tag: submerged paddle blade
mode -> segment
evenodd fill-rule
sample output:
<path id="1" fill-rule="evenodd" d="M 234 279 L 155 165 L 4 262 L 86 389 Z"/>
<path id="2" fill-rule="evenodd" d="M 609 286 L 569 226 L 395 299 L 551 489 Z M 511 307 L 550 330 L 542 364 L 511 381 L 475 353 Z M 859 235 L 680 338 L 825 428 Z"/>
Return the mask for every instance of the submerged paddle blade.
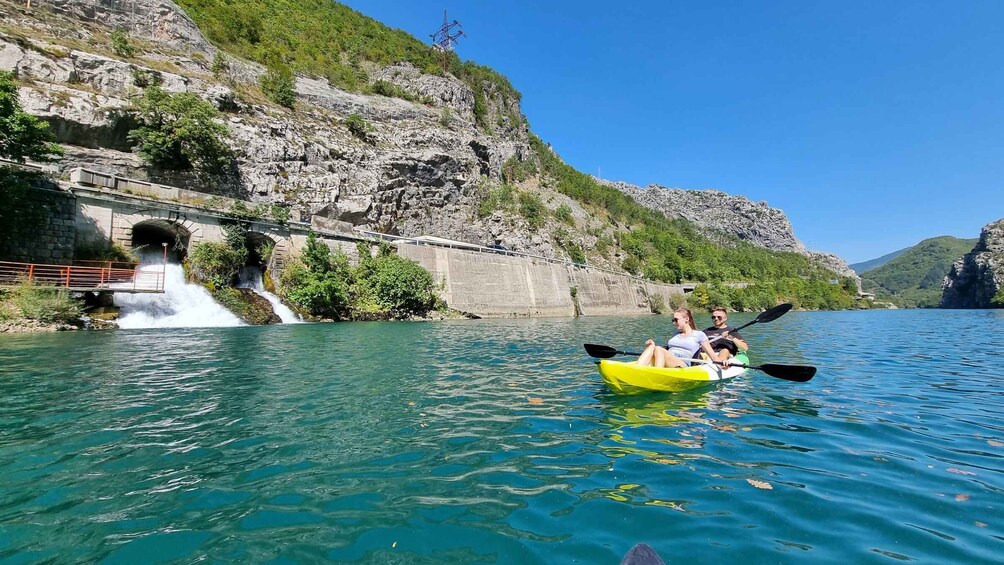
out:
<path id="1" fill-rule="evenodd" d="M 615 349 L 609 346 L 594 344 L 588 344 L 583 344 L 583 345 L 588 355 L 592 357 L 604 359 L 615 357 L 619 352 Z"/>
<path id="2" fill-rule="evenodd" d="M 806 382 L 812 379 L 816 372 L 816 367 L 810 366 L 790 365 L 768 364 L 764 364 L 753 368 L 761 370 L 771 376 L 781 379 L 796 382 Z"/>

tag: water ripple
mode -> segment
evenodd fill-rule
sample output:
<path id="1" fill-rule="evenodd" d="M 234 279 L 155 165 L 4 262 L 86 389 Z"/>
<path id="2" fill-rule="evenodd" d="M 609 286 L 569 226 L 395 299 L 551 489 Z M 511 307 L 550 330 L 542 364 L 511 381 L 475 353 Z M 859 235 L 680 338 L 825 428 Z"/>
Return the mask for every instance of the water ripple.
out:
<path id="1" fill-rule="evenodd" d="M 639 336 L 666 334 L 667 318 L 484 321 L 148 330 L 5 337 L 0 350 L 0 562 L 75 561 L 405 562 L 614 563 L 635 543 L 646 540 L 668 561 L 776 563 L 808 557 L 818 561 L 991 562 L 998 558 L 1004 531 L 996 517 L 1004 500 L 1004 409 L 995 358 L 966 346 L 966 332 L 1004 329 L 1004 318 L 992 312 L 900 311 L 795 313 L 745 331 L 757 362 L 812 364 L 821 368 L 815 380 L 801 386 L 758 373 L 714 387 L 681 394 L 620 397 L 606 391 L 580 346 L 584 341 L 636 348 Z M 872 338 L 915 327 L 911 341 L 883 346 Z M 925 342 L 964 354 L 945 360 L 922 347 Z"/>

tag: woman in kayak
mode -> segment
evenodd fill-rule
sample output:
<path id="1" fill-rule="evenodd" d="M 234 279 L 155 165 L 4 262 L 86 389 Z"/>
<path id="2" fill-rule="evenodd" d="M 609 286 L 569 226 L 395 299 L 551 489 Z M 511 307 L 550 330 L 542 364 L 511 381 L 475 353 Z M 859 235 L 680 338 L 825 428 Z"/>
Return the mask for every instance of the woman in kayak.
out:
<path id="1" fill-rule="evenodd" d="M 696 324 L 690 310 L 685 308 L 674 310 L 673 319 L 679 331 L 669 339 L 667 348 L 659 347 L 652 338 L 646 341 L 646 348 L 637 361 L 636 365 L 651 365 L 658 368 L 669 367 L 686 367 L 697 352 L 701 350 L 713 361 L 721 361 L 711 346 L 705 333 L 696 329 Z"/>

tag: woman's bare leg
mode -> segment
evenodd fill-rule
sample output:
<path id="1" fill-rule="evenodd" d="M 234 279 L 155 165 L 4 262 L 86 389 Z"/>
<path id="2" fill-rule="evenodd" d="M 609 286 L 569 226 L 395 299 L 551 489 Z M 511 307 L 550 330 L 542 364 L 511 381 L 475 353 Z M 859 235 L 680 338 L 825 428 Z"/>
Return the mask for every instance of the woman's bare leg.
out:
<path id="1" fill-rule="evenodd" d="M 661 347 L 658 347 L 655 353 L 655 357 L 653 365 L 658 368 L 662 368 L 667 366 L 667 357 L 672 357 L 667 350 Z"/>
<path id="2" fill-rule="evenodd" d="M 653 345 L 648 345 L 636 362 L 637 365 L 647 366 L 653 364 L 653 359 L 656 354 L 656 350 L 661 348 L 656 345 L 652 344 Z"/>

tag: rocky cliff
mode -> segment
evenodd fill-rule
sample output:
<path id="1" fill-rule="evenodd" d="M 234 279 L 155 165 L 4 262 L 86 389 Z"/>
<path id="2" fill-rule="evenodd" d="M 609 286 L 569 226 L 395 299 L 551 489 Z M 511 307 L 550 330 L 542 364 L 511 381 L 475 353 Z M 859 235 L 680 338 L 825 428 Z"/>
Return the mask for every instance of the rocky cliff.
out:
<path id="1" fill-rule="evenodd" d="M 426 234 L 487 245 L 502 241 L 508 248 L 553 257 L 565 255 L 548 226 L 531 230 L 520 214 L 502 210 L 483 216 L 476 213 L 485 191 L 501 184 L 501 169 L 507 159 L 530 159 L 529 131 L 519 107 L 519 102 L 484 84 L 490 132 L 478 127 L 474 112 L 475 98 L 471 86 L 453 77 L 422 74 L 407 64 L 368 69 L 370 80 L 391 82 L 421 102 L 376 95 L 363 95 L 332 88 L 326 80 L 297 76 L 295 109 L 282 108 L 265 99 L 256 85 L 265 68 L 229 57 L 225 76 L 214 76 L 210 68 L 217 51 L 176 4 L 159 0 L 122 0 L 111 7 L 88 0 L 65 0 L 39 3 L 27 10 L 23 2 L 0 1 L 0 69 L 13 70 L 24 84 L 19 95 L 26 110 L 49 121 L 67 152 L 57 165 L 64 171 L 78 166 L 210 192 L 218 192 L 256 202 L 285 204 L 297 209 L 301 217 L 317 216 L 383 232 L 413 236 Z M 168 92 L 190 92 L 217 104 L 231 133 L 227 143 L 236 153 L 236 173 L 209 188 L 197 175 L 151 170 L 132 151 L 127 134 L 135 125 L 128 114 L 135 100 L 152 81 Z M 589 250 L 600 236 L 613 237 L 610 227 L 567 197 L 533 182 L 519 189 L 537 194 L 551 211 L 563 205 L 571 209 L 577 225 L 560 229 L 563 239 Z M 132 58 L 115 55 L 110 35 L 114 28 L 128 29 L 137 52 Z M 346 116 L 360 115 L 371 129 L 363 141 L 346 128 Z M 598 257 L 593 263 L 616 267 L 616 260 Z"/>
<path id="2" fill-rule="evenodd" d="M 860 279 L 844 260 L 834 254 L 808 250 L 796 237 L 790 222 L 782 210 L 772 208 L 765 202 L 754 202 L 744 196 L 732 195 L 716 190 L 687 190 L 653 185 L 643 188 L 623 182 L 599 181 L 632 196 L 636 201 L 671 218 L 683 218 L 690 221 L 711 238 L 727 244 L 729 237 L 775 251 L 792 252 L 806 255 L 819 264 L 841 276 L 856 278 L 860 289 Z M 727 238 L 716 237 L 723 233 Z"/>
<path id="3" fill-rule="evenodd" d="M 985 226 L 981 231 L 979 241 L 972 251 L 954 263 L 944 281 L 941 303 L 941 308 L 976 308 L 1001 307 L 1000 303 L 994 304 L 995 298 L 1004 288 L 1004 218 Z"/>
<path id="4" fill-rule="evenodd" d="M 508 193 L 509 204 L 485 211 L 486 196 L 502 188 L 505 163 L 536 159 L 518 95 L 504 93 L 487 81 L 478 86 L 485 106 L 475 115 L 476 97 L 471 85 L 449 75 L 428 75 L 407 64 L 380 66 L 370 63 L 365 72 L 371 84 L 384 80 L 407 94 L 407 99 L 342 91 L 321 78 L 296 76 L 294 109 L 270 103 L 258 86 L 264 67 L 228 56 L 225 71 L 213 73 L 217 50 L 175 3 L 162 0 L 52 0 L 26 8 L 25 3 L 0 0 L 0 69 L 15 71 L 22 84 L 19 95 L 26 110 L 48 120 L 67 152 L 57 164 L 61 170 L 82 167 L 265 203 L 289 206 L 302 218 L 315 217 L 366 229 L 407 236 L 431 235 L 485 245 L 500 243 L 513 250 L 568 259 L 573 249 L 585 250 L 589 264 L 620 270 L 625 254 L 607 242 L 617 241 L 617 227 L 563 194 L 547 180 L 532 175 L 516 187 L 520 197 L 530 195 L 540 201 L 545 219 L 561 208 L 566 222 L 536 222 L 520 209 L 523 201 Z M 127 135 L 135 126 L 134 102 L 151 83 L 173 93 L 188 92 L 215 103 L 230 134 L 226 141 L 236 155 L 233 173 L 210 184 L 195 174 L 150 169 L 133 151 Z M 772 250 L 805 253 L 840 275 L 854 274 L 837 256 L 807 252 L 782 211 L 720 192 L 633 187 L 622 182 L 615 185 L 649 207 L 692 221 L 713 238 L 722 233 Z M 124 57 L 111 40 L 114 29 L 126 29 L 135 52 Z M 348 128 L 346 117 L 360 115 L 370 129 L 363 139 Z"/>

